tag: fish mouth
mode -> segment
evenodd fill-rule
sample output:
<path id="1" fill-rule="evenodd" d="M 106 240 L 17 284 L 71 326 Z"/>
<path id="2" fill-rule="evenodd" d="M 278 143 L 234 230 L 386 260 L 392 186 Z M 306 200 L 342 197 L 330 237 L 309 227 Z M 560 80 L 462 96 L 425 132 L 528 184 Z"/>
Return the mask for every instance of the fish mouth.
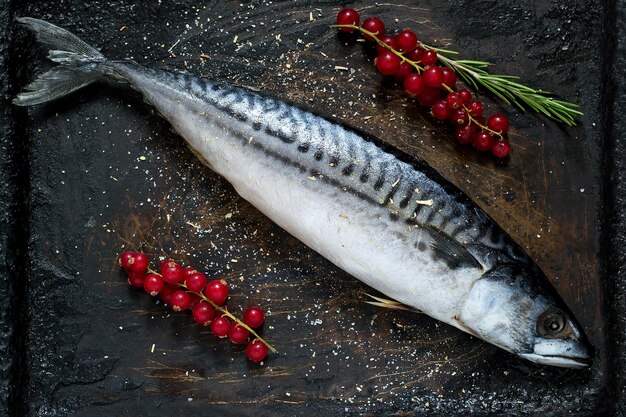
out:
<path id="1" fill-rule="evenodd" d="M 591 358 L 589 352 L 589 348 L 582 341 L 568 339 L 564 340 L 560 339 L 545 339 L 535 342 L 532 353 L 520 353 L 519 356 L 537 363 L 542 364 L 560 367 L 579 369 L 588 368 L 591 364 Z"/>
<path id="2" fill-rule="evenodd" d="M 567 368 L 582 369 L 589 367 L 591 364 L 591 359 L 587 356 L 580 357 L 578 356 L 572 356 L 556 355 L 552 356 L 546 355 L 538 355 L 534 353 L 523 353 L 525 354 L 520 354 L 520 356 L 531 361 L 541 364 Z"/>

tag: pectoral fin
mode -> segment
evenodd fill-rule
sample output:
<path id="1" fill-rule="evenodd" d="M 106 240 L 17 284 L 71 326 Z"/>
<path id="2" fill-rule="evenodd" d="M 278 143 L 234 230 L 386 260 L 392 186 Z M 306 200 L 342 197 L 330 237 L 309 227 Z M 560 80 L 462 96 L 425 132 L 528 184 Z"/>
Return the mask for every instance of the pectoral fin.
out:
<path id="1" fill-rule="evenodd" d="M 446 263 L 451 269 L 455 269 L 463 267 L 482 269 L 482 265 L 478 261 L 463 245 L 447 235 L 442 231 L 433 227 L 424 227 L 432 238 L 431 247 L 435 255 Z"/>

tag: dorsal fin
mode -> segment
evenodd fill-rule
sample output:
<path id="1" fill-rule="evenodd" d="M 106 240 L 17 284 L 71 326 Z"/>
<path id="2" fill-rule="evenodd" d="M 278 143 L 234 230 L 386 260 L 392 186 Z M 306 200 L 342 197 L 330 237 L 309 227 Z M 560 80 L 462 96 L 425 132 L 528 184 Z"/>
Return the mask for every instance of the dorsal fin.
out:
<path id="1" fill-rule="evenodd" d="M 437 257 L 445 262 L 451 269 L 455 269 L 463 267 L 482 269 L 482 265 L 478 261 L 463 245 L 447 235 L 443 231 L 431 226 L 423 226 L 424 229 L 428 231 L 433 240 L 431 243 L 431 248 Z"/>

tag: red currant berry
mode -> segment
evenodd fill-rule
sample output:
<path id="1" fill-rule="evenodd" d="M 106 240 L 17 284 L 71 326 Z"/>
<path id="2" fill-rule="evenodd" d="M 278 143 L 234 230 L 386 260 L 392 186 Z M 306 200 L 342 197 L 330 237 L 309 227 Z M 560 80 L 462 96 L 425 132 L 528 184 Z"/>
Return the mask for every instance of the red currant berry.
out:
<path id="1" fill-rule="evenodd" d="M 150 274 L 144 279 L 143 286 L 145 291 L 152 296 L 158 295 L 163 289 L 165 284 L 163 279 L 161 276 L 154 274 Z"/>
<path id="2" fill-rule="evenodd" d="M 189 307 L 191 303 L 191 299 L 190 294 L 183 290 L 176 290 L 171 296 L 170 304 L 175 311 L 180 311 L 185 310 Z"/>
<path id="3" fill-rule="evenodd" d="M 447 95 L 446 100 L 447 104 L 450 110 L 455 110 L 460 108 L 464 105 L 458 93 L 454 92 L 451 92 Z"/>
<path id="4" fill-rule="evenodd" d="M 426 50 L 420 46 L 417 46 L 414 50 L 407 53 L 405 53 L 405 57 L 410 60 L 414 62 L 419 62 L 420 60 L 420 53 L 424 53 L 422 52 Z"/>
<path id="5" fill-rule="evenodd" d="M 481 151 L 487 151 L 491 149 L 493 142 L 493 136 L 490 132 L 486 131 L 480 131 L 476 136 L 474 140 L 473 144 L 475 148 Z"/>
<path id="6" fill-rule="evenodd" d="M 183 278 L 182 267 L 172 260 L 168 260 L 161 263 L 161 266 L 160 270 L 161 274 L 166 282 L 170 284 L 174 284 L 182 282 Z"/>
<path id="7" fill-rule="evenodd" d="M 449 88 L 454 89 L 457 80 L 457 76 L 455 72 L 455 71 L 448 67 L 444 67 L 442 68 L 443 78 L 443 84 L 444 84 L 449 87 Z"/>
<path id="8" fill-rule="evenodd" d="M 464 104 L 468 105 L 472 98 L 472 94 L 471 93 L 468 89 L 464 88 L 463 88 L 458 91 L 458 93 L 459 95 Z"/>
<path id="9" fill-rule="evenodd" d="M 380 41 L 394 49 L 398 49 L 396 38 L 392 35 L 391 35 L 386 34 L 379 37 Z M 383 53 L 381 52 L 389 51 L 389 49 L 379 44 L 377 44 L 376 48 L 378 54 Z"/>
<path id="10" fill-rule="evenodd" d="M 118 261 L 120 266 L 125 269 L 129 269 L 130 265 L 130 259 L 134 257 L 134 252 L 130 251 L 124 251 L 120 256 Z M 134 263 L 134 258 L 133 261 Z"/>
<path id="11" fill-rule="evenodd" d="M 244 312 L 243 317 L 243 322 L 250 327 L 254 329 L 260 327 L 263 323 L 265 318 L 264 313 L 262 309 L 256 306 L 252 306 L 247 308 Z"/>
<path id="12" fill-rule="evenodd" d="M 171 304 L 171 298 L 173 293 L 179 289 L 174 285 L 172 285 L 166 284 L 159 294 L 162 301 L 167 304 Z"/>
<path id="13" fill-rule="evenodd" d="M 218 316 L 220 317 L 215 317 L 212 321 L 210 325 L 210 329 L 212 333 L 216 336 L 221 338 L 226 337 L 229 331 L 230 327 L 230 321 L 227 317 L 223 316 Z"/>
<path id="14" fill-rule="evenodd" d="M 237 323 L 233 322 L 230 326 L 228 333 L 229 338 L 233 343 L 238 344 L 243 343 L 247 341 L 250 334 L 248 330 L 241 326 Z"/>
<path id="15" fill-rule="evenodd" d="M 491 150 L 492 154 L 496 157 L 501 159 L 507 157 L 510 153 L 511 148 L 510 143 L 505 140 L 498 140 L 492 145 Z"/>
<path id="16" fill-rule="evenodd" d="M 384 34 L 385 30 L 385 26 L 382 20 L 376 17 L 367 18 L 362 24 L 361 28 L 366 30 L 372 33 L 378 37 Z M 363 36 L 365 40 L 371 41 L 375 40 L 371 36 L 364 34 Z"/>
<path id="17" fill-rule="evenodd" d="M 439 100 L 433 104 L 431 108 L 431 112 L 434 117 L 439 120 L 445 120 L 450 116 L 451 112 L 447 105 L 447 102 L 444 100 Z"/>
<path id="18" fill-rule="evenodd" d="M 136 272 L 145 272 L 149 265 L 149 259 L 145 254 L 141 253 L 134 253 L 132 258 L 128 259 L 129 270 Z"/>
<path id="19" fill-rule="evenodd" d="M 393 75 L 393 77 L 397 80 L 401 82 L 404 81 L 407 76 L 413 73 L 414 69 L 413 66 L 406 62 L 402 62 L 400 65 L 399 69 Z"/>
<path id="20" fill-rule="evenodd" d="M 452 124 L 459 125 L 463 125 L 468 124 L 469 120 L 469 116 L 464 108 L 458 108 L 460 109 L 453 110 L 450 116 L 450 120 Z"/>
<path id="21" fill-rule="evenodd" d="M 509 127 L 509 122 L 507 117 L 502 114 L 497 113 L 490 116 L 487 121 L 487 126 L 492 130 L 501 133 L 506 133 Z"/>
<path id="22" fill-rule="evenodd" d="M 206 286 L 205 290 L 205 294 L 207 298 L 217 305 L 221 305 L 225 302 L 228 297 L 228 287 L 225 281 L 221 280 L 210 280 Z"/>
<path id="23" fill-rule="evenodd" d="M 432 65 L 426 68 L 423 73 L 423 78 L 426 85 L 437 88 L 441 86 L 443 82 L 443 75 L 441 67 Z"/>
<path id="24" fill-rule="evenodd" d="M 183 280 L 183 281 L 188 277 L 198 272 L 195 268 L 191 267 L 187 267 L 182 270 Z"/>
<path id="25" fill-rule="evenodd" d="M 143 283 L 145 278 L 145 272 L 143 271 L 130 271 L 128 275 L 128 283 L 132 286 L 138 288 L 139 288 L 143 287 Z"/>
<path id="26" fill-rule="evenodd" d="M 399 50 L 404 52 L 413 51 L 417 46 L 417 37 L 415 33 L 409 29 L 406 28 L 396 35 L 396 40 Z"/>
<path id="27" fill-rule="evenodd" d="M 188 308 L 191 309 L 193 309 L 198 303 L 202 301 L 202 297 L 199 295 L 194 293 L 190 293 L 190 300 L 191 298 L 190 304 Z"/>
<path id="28" fill-rule="evenodd" d="M 247 345 L 246 350 L 246 357 L 253 362 L 260 362 L 266 358 L 269 350 L 267 346 L 258 340 L 255 339 Z"/>
<path id="29" fill-rule="evenodd" d="M 412 95 L 418 95 L 424 90 L 425 86 L 421 75 L 417 73 L 412 73 L 405 78 L 403 84 L 406 92 Z"/>
<path id="30" fill-rule="evenodd" d="M 421 51 L 420 49 L 419 58 L 420 62 L 425 66 L 432 65 L 436 63 L 437 61 L 437 52 L 433 50 L 429 49 L 425 49 L 423 47 Z"/>
<path id="31" fill-rule="evenodd" d="M 213 319 L 215 314 L 214 308 L 207 302 L 201 301 L 194 306 L 192 310 L 193 319 L 199 324 L 204 326 L 208 326 Z"/>
<path id="32" fill-rule="evenodd" d="M 401 62 L 400 58 L 391 51 L 388 50 L 383 52 L 378 55 L 374 62 L 378 71 L 384 75 L 391 75 L 399 70 Z"/>
<path id="33" fill-rule="evenodd" d="M 189 290 L 194 292 L 198 292 L 202 291 L 205 287 L 207 283 L 206 275 L 200 272 L 196 272 L 186 278 L 184 282 L 188 289 Z"/>
<path id="34" fill-rule="evenodd" d="M 417 97 L 418 101 L 423 106 L 431 106 L 437 101 L 441 98 L 440 95 L 440 89 L 436 88 L 425 86 L 423 90 Z"/>
<path id="35" fill-rule="evenodd" d="M 473 143 L 476 135 L 476 128 L 472 124 L 468 124 L 456 127 L 455 136 L 457 140 L 460 144 L 468 144 Z"/>
<path id="36" fill-rule="evenodd" d="M 472 100 L 468 105 L 469 112 L 472 117 L 477 117 L 482 115 L 484 110 L 484 106 L 483 106 L 482 102 L 476 100 Z"/>
<path id="37" fill-rule="evenodd" d="M 349 8 L 343 8 L 338 14 L 336 20 L 336 25 L 353 25 L 358 26 L 360 21 L 360 17 L 357 11 L 353 9 Z M 340 28 L 340 30 L 346 32 L 350 33 L 355 30 L 351 28 Z"/>

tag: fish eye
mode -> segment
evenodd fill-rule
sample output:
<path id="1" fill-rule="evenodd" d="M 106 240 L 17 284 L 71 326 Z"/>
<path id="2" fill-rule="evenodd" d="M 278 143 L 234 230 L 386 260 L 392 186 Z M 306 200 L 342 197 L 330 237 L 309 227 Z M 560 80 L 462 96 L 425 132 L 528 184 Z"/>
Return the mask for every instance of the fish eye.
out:
<path id="1" fill-rule="evenodd" d="M 537 324 L 537 333 L 542 336 L 555 336 L 562 332 L 566 328 L 566 323 L 565 318 L 562 313 L 555 311 L 547 311 L 541 315 L 538 319 Z"/>

